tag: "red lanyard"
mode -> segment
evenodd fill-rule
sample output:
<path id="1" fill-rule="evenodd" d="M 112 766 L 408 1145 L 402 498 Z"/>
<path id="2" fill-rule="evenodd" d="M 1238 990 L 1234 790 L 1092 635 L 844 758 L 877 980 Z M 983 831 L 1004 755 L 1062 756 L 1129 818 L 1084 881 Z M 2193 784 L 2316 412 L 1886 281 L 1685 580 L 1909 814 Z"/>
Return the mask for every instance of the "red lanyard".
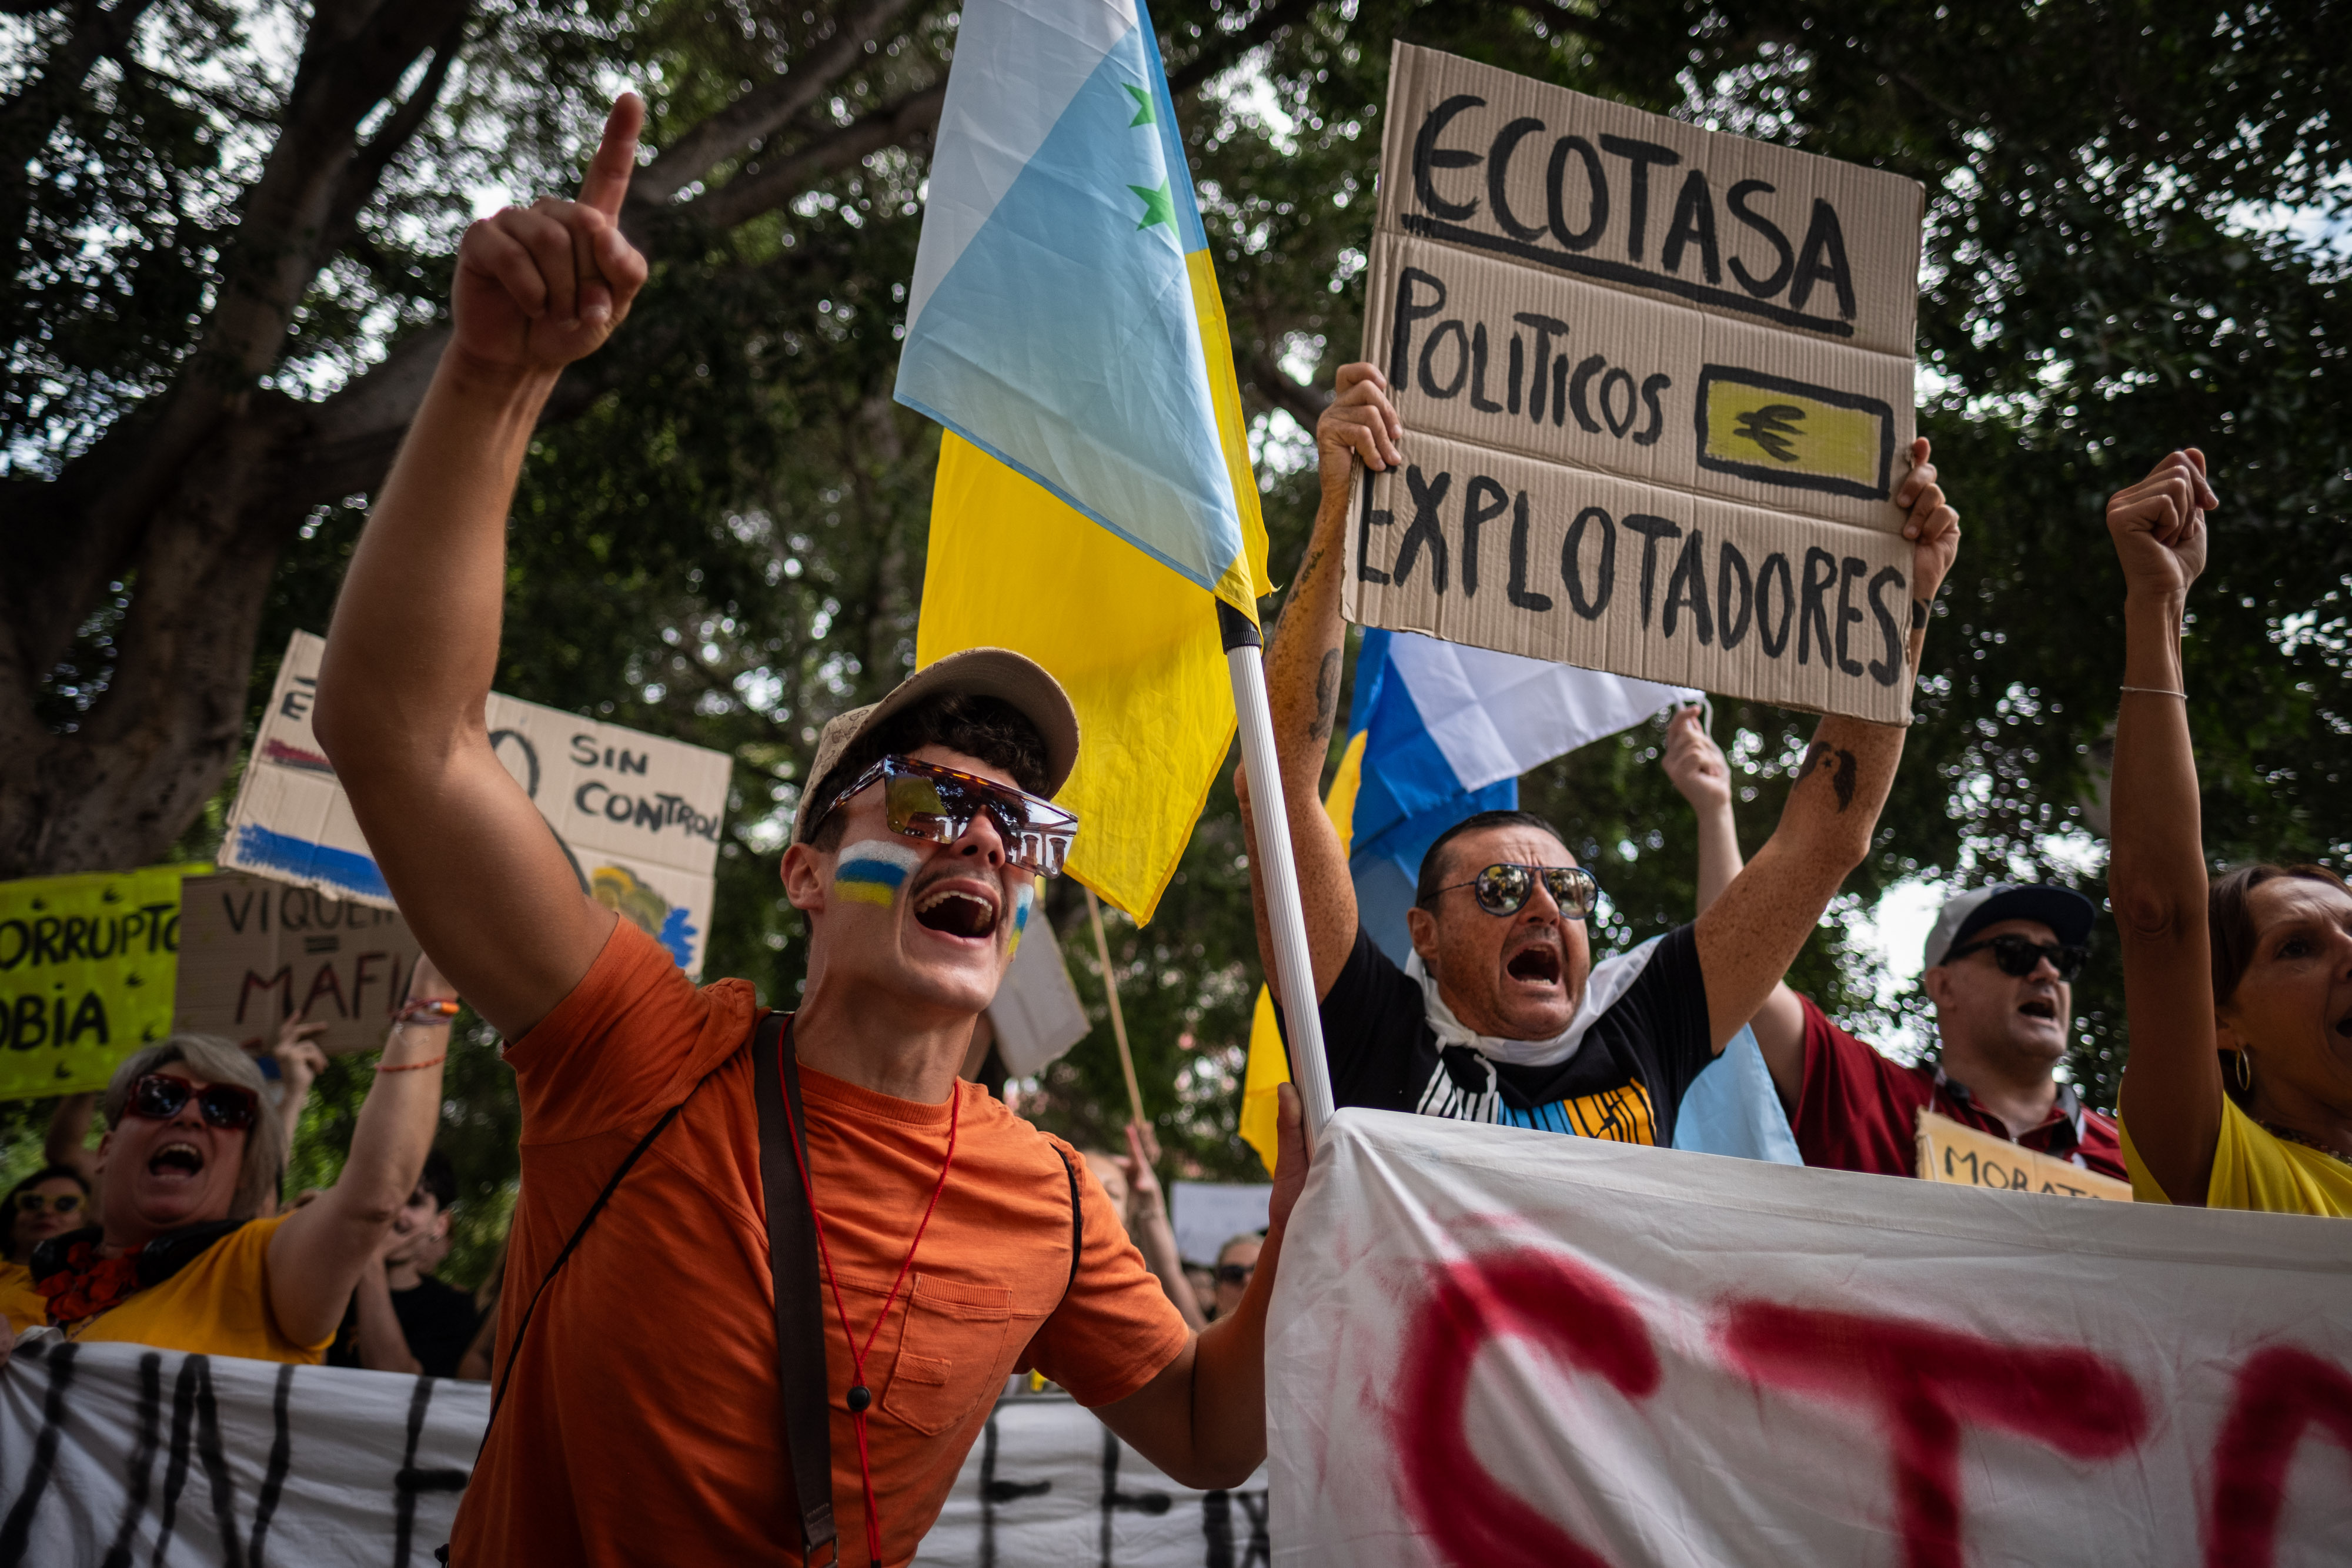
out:
<path id="1" fill-rule="evenodd" d="M 955 1149 L 961 1098 L 960 1082 L 951 1099 L 948 1142 L 940 1176 L 895 1281 L 863 1344 L 858 1343 L 852 1332 L 829 1251 L 806 1161 L 803 1155 L 790 1093 L 783 1096 L 788 1134 L 845 1342 L 853 1355 L 853 1377 L 845 1400 L 852 1416 L 859 1458 L 869 1563 L 879 1568 L 881 1549 L 878 1512 L 871 1476 L 866 1434 L 866 1411 L 873 1399 L 864 1375 L 865 1360 L 897 1300 L 946 1185 Z M 777 1043 L 779 1082 L 785 1081 L 782 1053 L 790 1038 L 787 1030 Z"/>

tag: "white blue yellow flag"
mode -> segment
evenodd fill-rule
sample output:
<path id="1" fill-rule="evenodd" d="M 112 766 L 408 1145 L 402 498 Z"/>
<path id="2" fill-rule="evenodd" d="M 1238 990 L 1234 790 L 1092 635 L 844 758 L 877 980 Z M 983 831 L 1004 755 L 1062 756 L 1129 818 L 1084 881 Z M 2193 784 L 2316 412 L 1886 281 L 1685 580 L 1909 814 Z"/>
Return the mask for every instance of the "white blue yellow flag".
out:
<path id="1" fill-rule="evenodd" d="M 930 176 L 896 396 L 1180 574 L 1254 618 L 1262 579 L 1263 530 L 1214 277 L 1151 25 L 1139 0 L 973 0 L 963 9 Z"/>

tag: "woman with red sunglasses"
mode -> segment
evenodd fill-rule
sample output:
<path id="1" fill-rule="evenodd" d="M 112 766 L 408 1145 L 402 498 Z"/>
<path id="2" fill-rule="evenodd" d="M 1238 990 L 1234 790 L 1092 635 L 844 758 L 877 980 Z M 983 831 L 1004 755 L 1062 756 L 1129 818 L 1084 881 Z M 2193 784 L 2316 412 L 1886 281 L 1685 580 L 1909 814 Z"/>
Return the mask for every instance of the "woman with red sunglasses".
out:
<path id="1" fill-rule="evenodd" d="M 99 1149 L 100 1184 L 95 1224 L 44 1240 L 30 1262 L 36 1288 L 47 1300 L 47 1321 L 71 1338 L 131 1342 L 190 1352 L 289 1363 L 320 1363 L 362 1269 L 415 1183 L 437 1125 L 443 1062 L 457 1002 L 430 960 L 420 960 L 383 1052 L 340 1178 L 318 1200 L 283 1215 L 274 1213 L 287 1151 L 284 1124 L 264 1101 L 264 1080 L 255 1061 L 228 1040 L 184 1033 L 134 1053 L 118 1069 L 101 1102 L 109 1130 Z"/>

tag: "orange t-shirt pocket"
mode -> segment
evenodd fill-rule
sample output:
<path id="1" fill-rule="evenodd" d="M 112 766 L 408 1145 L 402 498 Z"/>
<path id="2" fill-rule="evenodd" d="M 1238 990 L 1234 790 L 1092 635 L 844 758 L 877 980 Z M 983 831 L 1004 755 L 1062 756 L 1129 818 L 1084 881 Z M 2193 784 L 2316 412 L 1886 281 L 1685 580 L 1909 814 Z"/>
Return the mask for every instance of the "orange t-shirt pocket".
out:
<path id="1" fill-rule="evenodd" d="M 925 1436 L 937 1435 L 964 1419 L 982 1399 L 996 1393 L 1011 1365 L 1005 1344 L 1013 1324 L 1013 1293 L 1009 1289 L 955 1283 L 917 1273 L 904 1309 L 906 1315 L 889 1385 L 880 1403 L 890 1416 Z"/>

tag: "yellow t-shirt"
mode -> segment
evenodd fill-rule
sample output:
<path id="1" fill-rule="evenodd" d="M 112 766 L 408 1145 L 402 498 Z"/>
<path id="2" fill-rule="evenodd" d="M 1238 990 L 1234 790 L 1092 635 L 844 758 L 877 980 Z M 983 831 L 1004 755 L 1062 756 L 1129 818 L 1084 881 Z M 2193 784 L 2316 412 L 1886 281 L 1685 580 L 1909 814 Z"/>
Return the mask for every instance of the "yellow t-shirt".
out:
<path id="1" fill-rule="evenodd" d="M 2249 1116 L 2224 1093 L 2223 1113 L 2207 1197 L 2209 1207 L 2352 1218 L 2352 1164 L 2316 1149 L 2277 1137 Z M 2170 1199 L 2140 1161 L 2126 1128 L 2121 1128 L 2123 1152 L 2137 1201 L 2169 1204 Z"/>
<path id="2" fill-rule="evenodd" d="M 0 1316 L 5 1316 L 11 1331 L 18 1333 L 47 1324 L 47 1300 L 34 1289 L 29 1269 L 26 1265 L 0 1260 Z"/>
<path id="3" fill-rule="evenodd" d="M 269 1301 L 268 1248 L 278 1228 L 291 1214 L 250 1222 L 215 1243 L 170 1279 L 141 1291 L 67 1333 L 80 1340 L 134 1343 L 164 1349 L 282 1363 L 320 1364 L 333 1337 L 332 1332 L 310 1345 L 294 1342 L 279 1332 Z"/>

